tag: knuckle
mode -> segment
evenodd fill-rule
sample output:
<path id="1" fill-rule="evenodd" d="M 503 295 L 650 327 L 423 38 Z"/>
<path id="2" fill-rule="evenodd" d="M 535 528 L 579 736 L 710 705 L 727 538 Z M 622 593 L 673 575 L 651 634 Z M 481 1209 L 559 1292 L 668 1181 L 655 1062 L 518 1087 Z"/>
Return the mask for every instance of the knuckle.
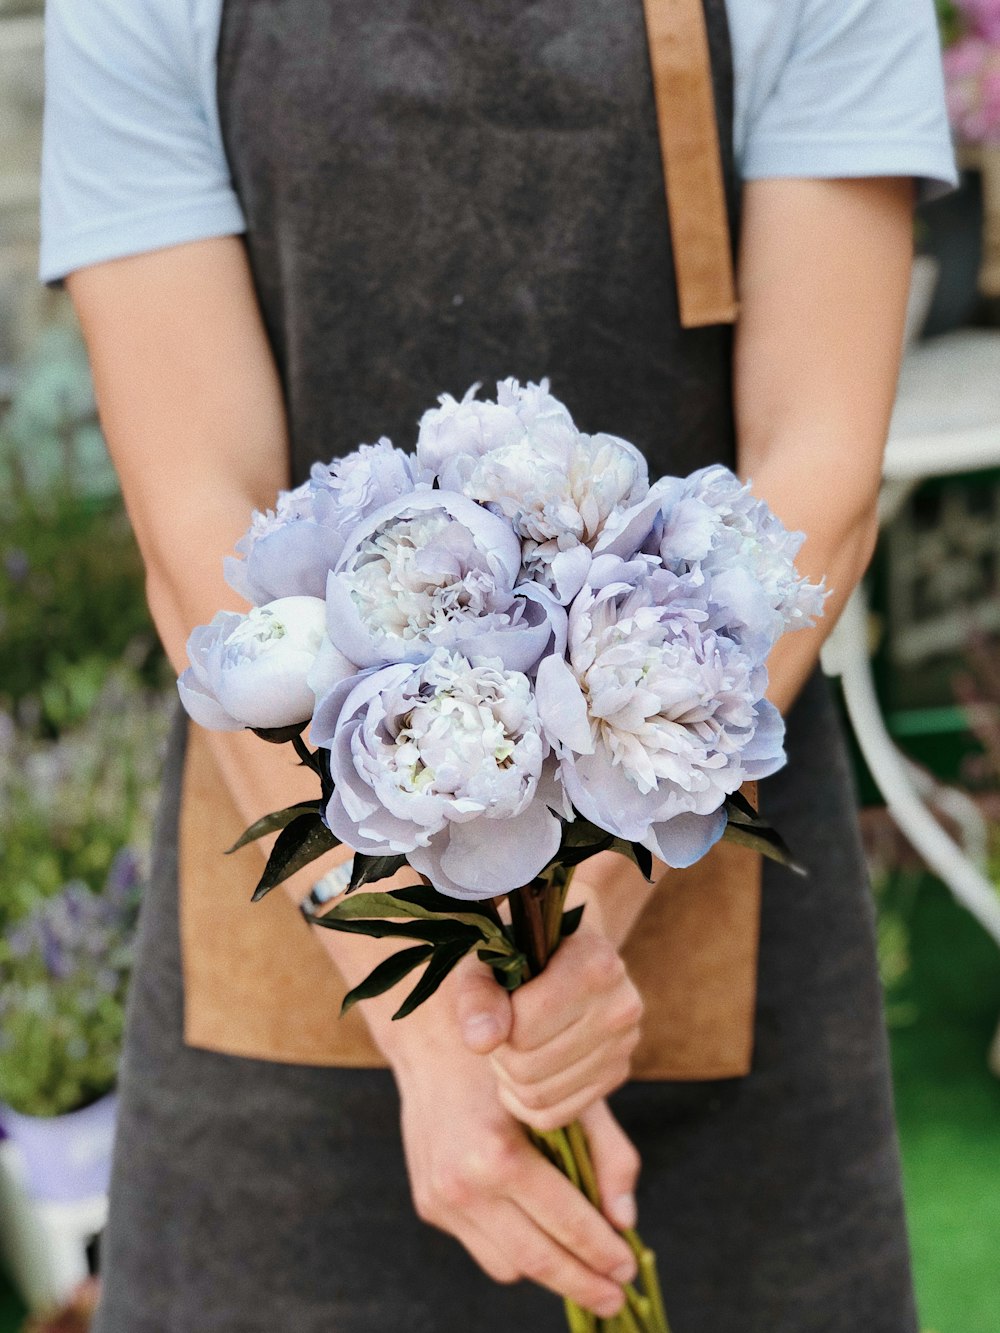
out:
<path id="1" fill-rule="evenodd" d="M 484 1143 L 481 1155 L 476 1164 L 478 1178 L 485 1183 L 499 1183 L 510 1182 L 518 1176 L 522 1160 L 522 1153 L 520 1145 L 514 1138 L 503 1135 L 496 1135 Z"/>
<path id="2" fill-rule="evenodd" d="M 432 1180 L 432 1189 L 435 1198 L 448 1209 L 463 1209 L 469 1205 L 477 1192 L 470 1168 L 468 1164 L 462 1166 L 450 1165 L 440 1168 L 436 1171 Z"/>
<path id="3" fill-rule="evenodd" d="M 418 1188 L 413 1191 L 413 1203 L 415 1211 L 419 1219 L 428 1224 L 435 1224 L 439 1217 L 434 1198 L 431 1192 L 423 1188 Z"/>
<path id="4" fill-rule="evenodd" d="M 630 983 L 624 993 L 619 997 L 609 1013 L 608 1024 L 612 1031 L 616 1033 L 626 1033 L 633 1029 L 637 1029 L 643 1016 L 644 1006 L 641 997 Z"/>
<path id="5" fill-rule="evenodd" d="M 525 1277 L 544 1285 L 554 1284 L 558 1271 L 558 1264 L 552 1253 L 547 1249 L 537 1248 L 530 1251 L 522 1257 L 521 1268 Z"/>
<path id="6" fill-rule="evenodd" d="M 594 936 L 583 969 L 585 980 L 594 988 L 606 988 L 616 983 L 624 973 L 624 965 L 617 951 L 609 940 L 602 936 Z"/>
<path id="7" fill-rule="evenodd" d="M 512 1089 L 514 1095 L 520 1104 L 531 1111 L 541 1111 L 546 1108 L 548 1101 L 543 1089 L 539 1086 L 528 1085 L 524 1087 L 519 1086 Z"/>

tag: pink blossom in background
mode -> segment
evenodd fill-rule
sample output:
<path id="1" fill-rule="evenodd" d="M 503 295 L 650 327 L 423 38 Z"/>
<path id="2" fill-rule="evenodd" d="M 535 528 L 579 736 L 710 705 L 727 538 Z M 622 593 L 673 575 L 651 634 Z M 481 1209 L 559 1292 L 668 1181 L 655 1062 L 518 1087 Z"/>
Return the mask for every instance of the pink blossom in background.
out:
<path id="1" fill-rule="evenodd" d="M 1000 144 L 1000 0 L 974 0 L 980 11 L 990 11 L 998 35 L 992 42 L 977 36 L 965 36 L 944 52 L 944 68 L 946 80 L 949 116 L 959 141 L 971 144 Z"/>
<path id="2" fill-rule="evenodd" d="M 957 7 L 966 20 L 971 31 L 991 43 L 1000 44 L 1000 0 L 958 0 Z"/>

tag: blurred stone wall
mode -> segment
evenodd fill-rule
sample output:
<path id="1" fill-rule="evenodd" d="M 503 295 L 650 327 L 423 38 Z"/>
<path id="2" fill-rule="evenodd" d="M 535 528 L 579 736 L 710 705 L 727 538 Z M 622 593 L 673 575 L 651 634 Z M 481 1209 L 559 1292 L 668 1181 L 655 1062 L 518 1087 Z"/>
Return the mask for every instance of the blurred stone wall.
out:
<path id="1" fill-rule="evenodd" d="M 43 91 L 43 37 L 42 0 L 0 0 L 0 395 L 7 388 L 13 368 L 31 346 L 45 324 L 66 319 L 66 299 L 41 287 L 37 280 L 39 169 Z"/>

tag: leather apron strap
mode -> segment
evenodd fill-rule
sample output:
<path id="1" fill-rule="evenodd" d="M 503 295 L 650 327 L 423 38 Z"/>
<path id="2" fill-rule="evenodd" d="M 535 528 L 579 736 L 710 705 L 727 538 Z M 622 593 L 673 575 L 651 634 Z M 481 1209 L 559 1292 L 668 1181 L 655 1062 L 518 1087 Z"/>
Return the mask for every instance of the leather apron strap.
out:
<path id="1" fill-rule="evenodd" d="M 711 73 L 710 54 L 702 0 L 644 0 L 645 12 L 674 259 L 681 325 L 691 327 L 734 322 L 738 311 L 733 256 Z"/>

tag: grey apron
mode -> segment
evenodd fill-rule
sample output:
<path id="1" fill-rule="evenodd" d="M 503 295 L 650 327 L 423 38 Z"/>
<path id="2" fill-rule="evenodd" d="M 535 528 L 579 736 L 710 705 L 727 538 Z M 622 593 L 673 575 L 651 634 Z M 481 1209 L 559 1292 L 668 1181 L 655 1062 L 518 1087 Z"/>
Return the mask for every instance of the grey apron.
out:
<path id="1" fill-rule="evenodd" d="M 680 329 L 641 0 L 389 0 L 371 7 L 326 0 L 226 0 L 219 54 L 219 105 L 234 180 L 248 219 L 247 245 L 262 309 L 284 383 L 293 437 L 293 477 L 381 432 L 409 448 L 419 414 L 442 389 L 461 394 L 475 380 L 548 375 L 584 429 L 621 433 L 645 451 L 652 475 L 733 459 L 730 328 Z M 871 917 L 846 758 L 827 690 L 817 674 L 789 718 L 789 768 L 762 785 L 761 801 L 814 873 L 805 887 L 769 865 L 764 880 L 754 1067 L 746 1079 L 629 1084 L 614 1101 L 645 1162 L 639 1200 L 644 1235 L 658 1248 L 674 1333 L 913 1333 L 915 1327 Z M 409 1201 L 393 1081 L 387 1071 L 281 1065 L 193 1049 L 183 1043 L 176 839 L 186 726 L 178 716 L 171 744 L 131 1005 L 99 1333 L 360 1333 L 562 1328 L 559 1303 L 532 1287 L 494 1288 L 455 1242 L 418 1222 Z M 705 0 L 733 233 L 738 194 L 731 156 L 732 78 L 724 0 Z"/>

